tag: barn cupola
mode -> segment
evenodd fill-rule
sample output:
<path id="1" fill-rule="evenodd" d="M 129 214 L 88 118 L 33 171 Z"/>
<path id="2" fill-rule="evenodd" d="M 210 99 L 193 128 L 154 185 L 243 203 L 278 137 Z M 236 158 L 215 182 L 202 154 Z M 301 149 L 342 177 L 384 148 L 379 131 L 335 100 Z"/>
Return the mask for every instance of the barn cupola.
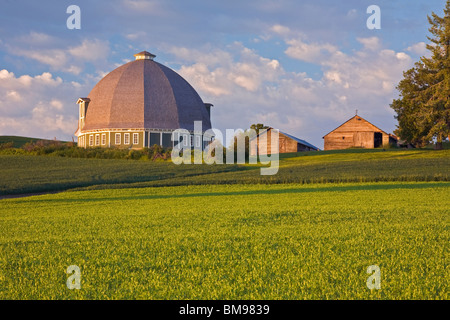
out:
<path id="1" fill-rule="evenodd" d="M 133 56 L 137 59 L 135 60 L 152 60 L 157 56 L 153 54 L 146 51 L 142 51 L 142 52 L 136 54 Z"/>

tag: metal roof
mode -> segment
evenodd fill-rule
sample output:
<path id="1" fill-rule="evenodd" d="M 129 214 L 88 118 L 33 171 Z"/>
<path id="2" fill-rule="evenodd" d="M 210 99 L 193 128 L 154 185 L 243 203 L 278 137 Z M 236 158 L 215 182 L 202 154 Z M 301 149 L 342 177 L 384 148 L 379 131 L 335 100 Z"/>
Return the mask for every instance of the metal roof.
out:
<path id="1" fill-rule="evenodd" d="M 282 131 L 278 130 L 279 132 L 288 137 L 304 145 L 317 150 L 321 150 L 319 148 L 315 146 L 304 140 L 300 139 L 296 137 L 286 133 Z M 250 141 L 255 139 L 257 137 L 263 133 L 273 129 L 275 128 L 270 127 L 265 130 L 261 131 L 260 132 L 260 133 L 253 137 Z"/>
<path id="2" fill-rule="evenodd" d="M 304 140 L 300 139 L 296 137 L 281 131 L 279 131 L 279 132 L 292 139 L 304 145 L 314 149 L 316 150 L 320 150 L 319 148 L 315 146 Z"/>

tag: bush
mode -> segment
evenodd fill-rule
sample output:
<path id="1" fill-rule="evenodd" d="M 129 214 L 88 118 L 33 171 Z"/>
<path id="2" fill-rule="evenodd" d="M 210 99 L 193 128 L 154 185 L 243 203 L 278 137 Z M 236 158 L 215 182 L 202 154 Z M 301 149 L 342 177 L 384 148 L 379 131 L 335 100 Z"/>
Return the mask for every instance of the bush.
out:
<path id="1" fill-rule="evenodd" d="M 22 149 L 23 149 L 28 152 L 33 152 L 39 155 L 49 154 L 54 152 L 68 148 L 68 143 L 63 143 L 59 141 L 37 140 L 39 141 L 33 142 L 29 142 L 23 145 Z"/>
<path id="2" fill-rule="evenodd" d="M 24 155 L 28 153 L 24 150 L 19 148 L 0 148 L 0 154 L 3 155 Z"/>
<path id="3" fill-rule="evenodd" d="M 21 149 L 15 149 L 18 151 L 2 151 L 5 150 L 14 150 L 11 143 L 0 144 L 0 150 L 2 154 L 22 154 L 47 155 L 63 157 L 78 158 L 112 159 L 143 160 L 156 160 L 160 159 L 165 160 L 170 159 L 171 152 L 171 148 L 163 148 L 159 145 L 155 145 L 149 148 L 144 148 L 139 150 L 133 149 L 103 148 L 98 147 L 94 148 L 83 148 L 77 147 L 75 143 L 71 142 L 65 143 L 58 141 L 39 140 L 35 142 L 29 142 L 23 145 Z"/>
<path id="4" fill-rule="evenodd" d="M 5 143 L 1 143 L 0 146 L 0 150 L 9 149 L 13 148 L 14 144 L 13 142 L 9 142 Z"/>

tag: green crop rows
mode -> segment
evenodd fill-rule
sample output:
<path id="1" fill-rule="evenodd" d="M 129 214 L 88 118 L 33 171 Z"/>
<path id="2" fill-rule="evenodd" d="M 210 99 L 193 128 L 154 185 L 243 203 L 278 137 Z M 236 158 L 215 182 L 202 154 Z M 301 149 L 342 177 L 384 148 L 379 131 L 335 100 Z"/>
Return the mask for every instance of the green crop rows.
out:
<path id="1" fill-rule="evenodd" d="M 215 185 L 80 191 L 0 201 L 0 299 L 449 299 L 449 185 L 445 182 L 391 182 L 340 184 Z M 69 290 L 66 286 L 68 265 L 78 265 L 81 270 L 81 290 Z M 381 270 L 381 290 L 368 290 L 366 268 L 377 264 Z"/>
<path id="2" fill-rule="evenodd" d="M 0 155 L 0 195 L 37 192 L 58 191 L 76 188 L 88 188 L 92 189 L 134 187 L 192 185 L 219 184 L 247 184 L 318 183 L 396 181 L 450 181 L 450 150 L 437 151 L 433 150 L 345 150 L 329 152 L 304 152 L 295 154 L 283 155 L 278 173 L 272 176 L 260 176 L 260 166 L 252 165 L 175 165 L 169 161 L 159 162 L 124 160 L 79 159 L 44 156 Z"/>

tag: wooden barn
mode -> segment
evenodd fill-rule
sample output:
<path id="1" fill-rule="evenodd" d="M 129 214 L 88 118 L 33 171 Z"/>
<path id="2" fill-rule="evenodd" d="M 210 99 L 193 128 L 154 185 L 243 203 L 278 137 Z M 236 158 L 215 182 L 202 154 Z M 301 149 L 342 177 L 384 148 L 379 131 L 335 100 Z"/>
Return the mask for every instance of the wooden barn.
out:
<path id="1" fill-rule="evenodd" d="M 357 115 L 356 115 L 324 136 L 324 150 L 330 150 L 345 149 L 354 147 L 367 148 L 375 148 L 390 144 L 396 144 L 397 140 L 396 136 L 389 134 L 372 124 L 368 121 Z"/>
<path id="2" fill-rule="evenodd" d="M 155 61 L 156 56 L 146 51 L 143 51 L 134 55 L 136 59 L 121 66 L 108 73 L 103 79 L 96 84 L 87 97 L 79 98 L 77 102 L 79 113 L 78 128 L 75 134 L 78 139 L 78 147 L 88 148 L 103 147 L 103 148 L 140 149 L 157 145 L 170 148 L 182 141 L 184 146 L 192 146 L 205 148 L 212 140 L 213 136 L 208 133 L 211 128 L 211 110 L 212 104 L 204 102 L 191 85 L 183 78 L 173 70 Z M 180 136 L 176 134 L 177 141 L 172 141 L 172 133 L 181 128 L 189 131 Z M 202 136 L 195 132 L 195 121 L 201 121 Z"/>
<path id="3" fill-rule="evenodd" d="M 287 153 L 305 151 L 316 151 L 321 150 L 304 140 L 295 137 L 286 133 L 279 131 L 279 137 L 278 141 L 279 153 Z M 258 150 L 260 150 L 260 154 L 271 154 L 272 149 L 271 142 L 271 133 L 273 128 L 269 128 L 262 132 L 257 136 L 250 140 L 250 155 L 254 156 L 258 154 Z"/>

